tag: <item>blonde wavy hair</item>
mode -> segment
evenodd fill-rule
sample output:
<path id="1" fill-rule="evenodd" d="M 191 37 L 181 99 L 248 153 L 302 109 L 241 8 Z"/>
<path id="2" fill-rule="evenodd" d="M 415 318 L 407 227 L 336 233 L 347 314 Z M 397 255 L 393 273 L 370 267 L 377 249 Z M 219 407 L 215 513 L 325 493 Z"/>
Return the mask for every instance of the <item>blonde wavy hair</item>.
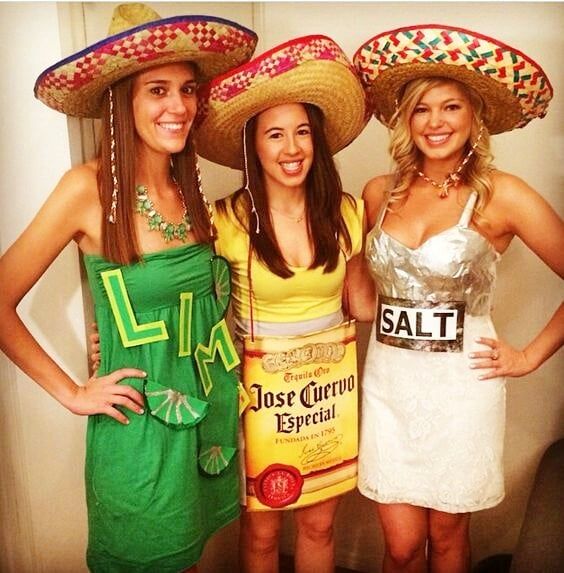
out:
<path id="1" fill-rule="evenodd" d="M 394 210 L 394 204 L 400 203 L 408 196 L 410 187 L 420 169 L 423 155 L 414 142 L 411 134 L 410 121 L 416 107 L 427 91 L 440 85 L 455 84 L 470 102 L 473 114 L 470 136 L 465 149 L 466 155 L 476 140 L 482 126 L 483 101 L 475 91 L 458 81 L 439 77 L 413 79 L 406 85 L 399 105 L 390 122 L 392 130 L 389 148 L 390 154 L 395 164 L 394 175 L 395 173 L 394 186 L 390 192 L 389 210 Z M 490 200 L 493 192 L 493 185 L 490 175 L 493 157 L 490 150 L 490 134 L 484 125 L 482 136 L 476 147 L 472 156 L 460 174 L 462 182 L 478 193 L 476 211 L 478 217 Z"/>

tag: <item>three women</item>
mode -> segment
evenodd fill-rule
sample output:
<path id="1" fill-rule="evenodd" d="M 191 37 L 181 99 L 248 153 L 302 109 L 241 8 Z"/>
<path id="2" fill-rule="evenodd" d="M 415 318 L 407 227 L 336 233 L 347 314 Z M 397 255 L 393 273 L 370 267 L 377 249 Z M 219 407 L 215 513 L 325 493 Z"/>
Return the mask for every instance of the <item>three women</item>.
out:
<path id="1" fill-rule="evenodd" d="M 455 173 L 458 168 L 458 166 L 453 170 L 455 171 L 449 170 L 445 171 L 443 170 L 439 170 L 435 173 L 432 172 L 433 165 L 432 163 L 424 166 L 422 164 L 418 170 L 422 172 L 424 176 L 419 176 L 427 185 L 428 187 L 437 188 L 430 182 L 433 181 L 438 185 L 437 192 L 442 194 L 445 187 L 452 194 L 453 190 L 452 185 L 442 185 L 443 181 L 443 175 L 445 180 L 447 173 Z M 488 358 L 492 358 L 497 357 L 497 360 L 492 361 L 500 364 L 505 361 L 504 351 L 503 347 L 498 351 L 493 353 L 489 352 Z M 175 222 L 176 226 L 172 228 L 174 232 L 178 226 L 178 222 L 182 222 L 184 209 L 180 209 L 180 217 L 176 218 L 172 217 L 170 219 Z M 181 123 L 183 122 L 172 121 L 174 122 L 164 122 L 169 125 L 167 126 L 163 124 L 163 127 L 168 128 L 176 129 L 175 124 Z M 419 247 L 419 243 L 422 237 L 418 237 L 419 240 L 414 241 L 410 244 L 414 249 Z M 435 134 L 435 142 L 439 143 L 441 137 L 445 138 L 445 134 L 437 133 L 439 134 Z M 462 223 L 461 227 L 464 227 L 465 219 L 461 218 L 456 218 L 451 220 Z M 489 368 L 492 363 L 488 360 L 485 360 L 483 364 Z M 295 217 L 293 217 L 297 220 L 301 217 L 301 213 L 297 213 Z M 427 105 L 433 106 L 433 102 L 423 102 Z M 432 141 L 433 137 L 424 136 L 430 141 Z M 142 190 L 141 197 L 148 194 Z M 137 397 L 133 392 L 131 396 L 137 398 Z M 439 228 L 438 231 L 442 231 L 444 229 Z M 476 139 L 472 139 L 473 144 Z M 546 355 L 546 350 L 542 352 Z M 111 209 L 111 201 L 110 203 L 110 211 Z M 163 207 L 160 211 L 164 211 Z M 500 357 L 504 357 L 502 361 Z M 149 199 L 150 197 L 150 191 L 149 193 Z M 482 358 L 486 358 L 484 355 Z M 427 329 L 422 329 L 425 331 Z M 131 405 L 135 408 L 133 404 Z M 445 199 L 448 200 L 448 197 Z M 468 152 L 470 151 L 468 148 Z M 426 177 L 427 179 L 423 178 Z"/>

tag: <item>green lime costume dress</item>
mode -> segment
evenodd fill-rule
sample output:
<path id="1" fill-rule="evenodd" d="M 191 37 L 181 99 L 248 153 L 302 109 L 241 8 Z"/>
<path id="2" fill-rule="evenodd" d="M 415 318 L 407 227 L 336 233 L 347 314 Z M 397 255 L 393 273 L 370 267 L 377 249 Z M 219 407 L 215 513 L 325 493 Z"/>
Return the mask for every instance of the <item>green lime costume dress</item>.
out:
<path id="1" fill-rule="evenodd" d="M 238 385 L 234 368 L 239 362 L 224 319 L 230 292 L 229 267 L 224 259 L 214 256 L 209 245 L 191 244 L 144 255 L 141 262 L 125 266 L 112 263 L 99 256 L 84 256 L 100 336 L 101 354 L 100 377 L 122 367 L 135 367 L 147 372 L 147 379 L 127 378 L 121 383 L 133 386 L 145 395 L 145 413 L 140 415 L 127 411 L 130 423 L 126 426 L 105 415 L 90 416 L 87 430 L 86 486 L 89 527 L 87 562 L 91 571 L 103 573 L 178 573 L 196 563 L 209 536 L 239 515 L 237 462 Z"/>

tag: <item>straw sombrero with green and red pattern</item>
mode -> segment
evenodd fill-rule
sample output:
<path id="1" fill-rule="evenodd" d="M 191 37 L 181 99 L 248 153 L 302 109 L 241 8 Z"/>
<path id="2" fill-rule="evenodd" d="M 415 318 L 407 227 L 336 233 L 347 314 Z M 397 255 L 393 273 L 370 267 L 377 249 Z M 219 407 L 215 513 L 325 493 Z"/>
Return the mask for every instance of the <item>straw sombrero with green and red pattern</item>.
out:
<path id="1" fill-rule="evenodd" d="M 342 50 L 331 38 L 321 35 L 310 35 L 290 40 L 267 51 L 248 62 L 212 80 L 203 91 L 201 108 L 203 119 L 197 126 L 198 150 L 199 155 L 214 162 L 237 169 L 243 169 L 243 129 L 248 120 L 265 110 L 278 105 L 290 103 L 308 103 L 317 106 L 323 112 L 325 133 L 331 152 L 336 153 L 352 142 L 365 126 L 368 118 L 364 91 L 354 67 Z"/>
<path id="2" fill-rule="evenodd" d="M 362 44 L 352 59 L 364 83 L 373 114 L 387 126 L 396 110 L 406 84 L 411 80 L 424 77 L 443 77 L 459 81 L 473 88 L 481 97 L 484 102 L 484 122 L 490 133 L 495 134 L 524 126 L 536 117 L 543 118 L 554 92 L 547 76 L 538 64 L 521 52 L 496 40 L 472 31 L 438 24 L 428 24 L 405 27 L 381 33 Z"/>
<path id="3" fill-rule="evenodd" d="M 108 37 L 58 62 L 43 72 L 37 79 L 34 90 L 35 96 L 49 107 L 69 115 L 83 117 L 100 117 L 102 97 L 105 90 L 120 79 L 150 67 L 173 62 L 190 61 L 196 65 L 198 72 L 198 80 L 204 82 L 250 59 L 256 46 L 257 37 L 254 32 L 229 20 L 208 16 L 184 15 L 161 19 L 155 11 L 143 4 L 133 3 L 116 6 L 110 26 Z"/>

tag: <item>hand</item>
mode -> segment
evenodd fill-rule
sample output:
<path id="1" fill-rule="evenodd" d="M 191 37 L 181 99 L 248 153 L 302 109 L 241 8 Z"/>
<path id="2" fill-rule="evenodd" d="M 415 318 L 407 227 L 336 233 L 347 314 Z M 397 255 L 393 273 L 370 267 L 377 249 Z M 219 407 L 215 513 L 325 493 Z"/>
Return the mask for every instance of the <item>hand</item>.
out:
<path id="1" fill-rule="evenodd" d="M 100 339 L 99 334 L 97 328 L 97 323 L 95 322 L 91 324 L 92 332 L 89 336 L 90 344 L 91 355 L 90 353 L 92 371 L 95 375 L 100 365 L 100 360 L 101 356 L 100 351 Z"/>
<path id="2" fill-rule="evenodd" d="M 490 369 L 489 371 L 478 376 L 479 381 L 503 376 L 516 377 L 526 375 L 534 369 L 528 362 L 524 351 L 520 351 L 501 340 L 483 337 L 475 341 L 486 346 L 487 350 L 479 351 L 470 353 L 469 358 L 476 360 L 469 366 L 473 369 Z"/>
<path id="3" fill-rule="evenodd" d="M 93 375 L 84 386 L 77 386 L 72 402 L 67 407 L 73 413 L 81 415 L 105 414 L 124 424 L 128 424 L 129 420 L 122 412 L 115 407 L 117 405 L 122 406 L 138 414 L 144 414 L 144 400 L 142 394 L 130 386 L 119 384 L 122 379 L 129 377 L 145 378 L 147 374 L 140 370 L 132 368 L 122 368 L 99 378 Z"/>

